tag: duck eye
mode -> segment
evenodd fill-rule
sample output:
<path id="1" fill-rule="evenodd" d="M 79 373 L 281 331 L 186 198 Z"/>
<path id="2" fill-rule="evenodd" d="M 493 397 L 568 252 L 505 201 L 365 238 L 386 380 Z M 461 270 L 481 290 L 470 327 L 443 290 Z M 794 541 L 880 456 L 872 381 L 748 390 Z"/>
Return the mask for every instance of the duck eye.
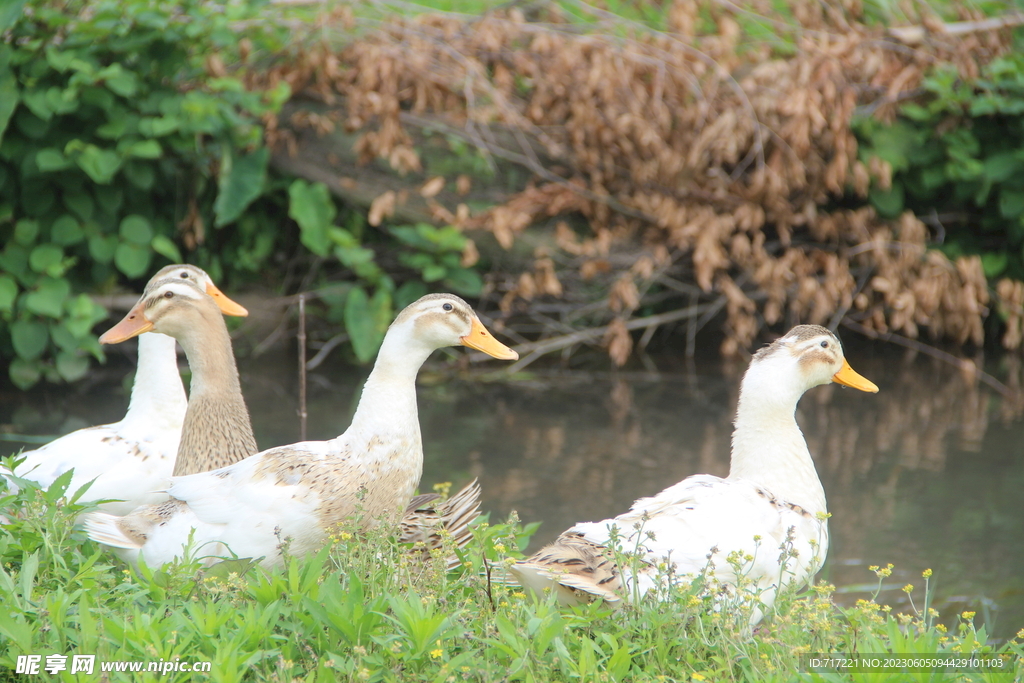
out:
<path id="1" fill-rule="evenodd" d="M 168 291 L 164 293 L 164 298 L 170 299 L 173 298 L 174 294 L 172 291 Z"/>
<path id="2" fill-rule="evenodd" d="M 180 275 L 180 277 L 184 279 L 188 279 L 189 277 L 189 273 L 186 271 L 182 271 Z"/>
<path id="3" fill-rule="evenodd" d="M 453 306 L 449 303 L 445 303 L 442 307 L 444 311 L 451 311 L 453 310 Z"/>
<path id="4" fill-rule="evenodd" d="M 828 341 L 823 340 L 820 345 L 823 348 L 827 348 L 830 346 L 829 345 Z"/>

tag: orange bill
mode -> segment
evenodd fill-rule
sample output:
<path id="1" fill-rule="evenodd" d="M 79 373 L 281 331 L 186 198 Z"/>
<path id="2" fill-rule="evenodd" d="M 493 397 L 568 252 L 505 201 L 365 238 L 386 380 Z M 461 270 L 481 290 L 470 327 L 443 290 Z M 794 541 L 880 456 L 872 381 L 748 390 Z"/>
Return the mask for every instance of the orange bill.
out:
<path id="1" fill-rule="evenodd" d="M 224 294 L 214 285 L 211 283 L 206 286 L 206 293 L 215 300 L 223 314 L 233 316 L 244 317 L 248 315 L 247 309 L 229 298 Z"/>
<path id="2" fill-rule="evenodd" d="M 100 336 L 99 340 L 101 344 L 114 344 L 122 342 L 153 329 L 154 325 L 144 316 L 145 300 L 140 300 L 119 323 Z"/>
<path id="3" fill-rule="evenodd" d="M 461 343 L 466 346 L 483 352 L 495 358 L 503 360 L 515 360 L 519 358 L 518 353 L 496 340 L 480 322 L 474 317 L 470 334 L 460 338 Z"/>
<path id="4" fill-rule="evenodd" d="M 833 381 L 839 384 L 867 392 L 878 393 L 878 387 L 872 382 L 862 376 L 852 369 L 848 362 L 844 358 L 843 366 L 832 378 Z"/>

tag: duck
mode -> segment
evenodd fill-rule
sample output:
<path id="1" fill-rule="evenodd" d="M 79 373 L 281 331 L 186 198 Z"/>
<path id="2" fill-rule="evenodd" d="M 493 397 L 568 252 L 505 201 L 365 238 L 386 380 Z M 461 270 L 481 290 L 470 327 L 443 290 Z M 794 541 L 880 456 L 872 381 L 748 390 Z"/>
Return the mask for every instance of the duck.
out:
<path id="1" fill-rule="evenodd" d="M 878 386 L 855 372 L 845 358 L 839 338 L 826 328 L 816 325 L 799 325 L 753 355 L 742 381 L 732 437 L 730 471 L 726 478 L 702 474 L 691 476 L 653 496 L 637 500 L 629 511 L 607 520 L 578 523 L 535 554 L 509 567 L 522 586 L 537 596 L 553 590 L 559 603 L 570 605 L 602 599 L 613 608 L 651 594 L 665 599 L 675 586 L 687 587 L 700 576 L 719 606 L 749 604 L 751 626 L 759 622 L 783 587 L 808 584 L 821 566 L 828 549 L 828 514 L 825 495 L 805 440 L 794 416 L 798 402 L 806 390 L 832 382 L 866 392 L 878 392 Z"/>
<path id="2" fill-rule="evenodd" d="M 84 428 L 65 435 L 35 450 L 21 453 L 23 460 L 11 471 L 0 472 L 7 479 L 12 490 L 17 490 L 17 483 L 11 477 L 33 481 L 47 489 L 60 476 L 74 469 L 67 491 L 75 492 L 91 481 L 92 486 L 78 498 L 78 502 L 106 501 L 99 504 L 99 509 L 115 514 L 126 514 L 141 505 L 156 503 L 168 498 L 158 490 L 166 487 L 174 468 L 188 403 L 179 373 L 174 338 L 161 334 L 151 334 L 139 339 L 137 367 L 128 408 L 123 419 L 115 423 Z M 246 316 L 247 310 L 223 294 L 204 270 L 192 265 L 175 264 L 159 270 L 146 285 L 147 293 L 159 283 L 173 280 L 203 292 L 215 302 L 219 315 Z"/>
<path id="3" fill-rule="evenodd" d="M 415 387 L 419 367 L 436 348 L 463 345 L 504 361 L 519 358 L 516 352 L 493 338 L 466 301 L 452 294 L 428 294 L 406 307 L 389 326 L 349 427 L 338 437 L 325 441 L 307 441 L 262 451 L 226 467 L 172 478 L 167 491 L 170 499 L 164 504 L 143 506 L 123 517 L 97 511 L 86 516 L 84 527 L 89 538 L 111 547 L 126 562 L 154 567 L 189 556 L 207 566 L 230 556 L 258 559 L 265 568 L 281 566 L 285 553 L 301 557 L 321 546 L 332 529 L 350 519 L 366 528 L 379 523 L 397 523 L 410 501 L 422 474 L 423 456 Z M 138 334 L 146 330 L 169 331 L 178 327 L 201 297 L 193 290 L 172 281 L 157 289 L 112 330 L 112 338 Z"/>
<path id="4" fill-rule="evenodd" d="M 240 381 L 230 335 L 222 315 L 224 304 L 215 297 L 189 287 L 176 277 L 155 282 L 122 320 L 98 338 L 101 344 L 117 344 L 135 337 L 146 338 L 151 332 L 177 340 L 185 352 L 192 375 L 188 404 L 182 423 L 172 476 L 181 476 L 214 469 L 232 464 L 259 451 L 252 428 L 250 416 L 240 386 Z M 147 318 L 148 311 L 159 303 L 163 304 L 163 316 Z"/>

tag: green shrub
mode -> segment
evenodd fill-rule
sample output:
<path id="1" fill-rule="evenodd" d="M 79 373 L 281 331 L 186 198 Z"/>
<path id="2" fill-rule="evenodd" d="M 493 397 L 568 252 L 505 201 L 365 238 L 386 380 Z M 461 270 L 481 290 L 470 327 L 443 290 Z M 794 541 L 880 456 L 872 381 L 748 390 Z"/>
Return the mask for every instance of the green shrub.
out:
<path id="1" fill-rule="evenodd" d="M 9 374 L 17 386 L 27 388 L 43 377 L 54 381 L 79 379 L 89 368 L 88 356 L 103 357 L 90 328 L 107 313 L 82 293 L 108 287 L 119 279 L 142 281 L 162 263 L 182 261 L 180 243 L 225 242 L 223 236 L 205 233 L 204 216 L 212 215 L 214 228 L 236 223 L 234 256 L 249 256 L 242 266 L 257 267 L 269 255 L 270 247 L 241 216 L 264 191 L 268 157 L 259 116 L 275 111 L 289 94 L 286 85 L 267 93 L 248 92 L 236 78 L 207 76 L 203 60 L 239 40 L 230 24 L 243 9 L 194 1 L 153 3 L 147 0 L 38 1 L 8 4 L 0 16 L 0 235 L 4 246 L 0 258 L 0 336 L 3 356 L 13 356 Z M 218 278 L 218 262 L 206 259 Z"/>
<path id="2" fill-rule="evenodd" d="M 964 254 L 980 254 L 986 276 L 1024 279 L 1024 54 L 1018 52 L 988 63 L 977 80 L 962 80 L 952 67 L 937 68 L 924 82 L 925 97 L 902 106 L 900 118 L 890 126 L 868 118 L 858 122 L 856 128 L 861 144 L 859 156 L 866 164 L 875 156 L 891 165 L 891 187 L 876 182 L 869 195 L 872 202 L 881 215 L 892 218 L 909 208 L 933 226 L 942 250 L 953 259 Z"/>

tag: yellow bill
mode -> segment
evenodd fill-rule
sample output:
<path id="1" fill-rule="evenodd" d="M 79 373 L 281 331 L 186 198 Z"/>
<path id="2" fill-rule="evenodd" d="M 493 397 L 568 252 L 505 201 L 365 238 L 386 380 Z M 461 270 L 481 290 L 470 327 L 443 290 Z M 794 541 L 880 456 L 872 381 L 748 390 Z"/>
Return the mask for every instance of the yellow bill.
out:
<path id="1" fill-rule="evenodd" d="M 519 358 L 518 353 L 496 340 L 480 322 L 474 317 L 470 334 L 460 338 L 461 343 L 466 346 L 483 352 L 495 358 L 503 360 L 515 360 Z"/>
<path id="2" fill-rule="evenodd" d="M 224 294 L 214 285 L 211 283 L 206 286 L 206 293 L 215 300 L 223 314 L 232 316 L 243 317 L 248 315 L 247 309 L 229 298 Z"/>
<path id="3" fill-rule="evenodd" d="M 872 382 L 862 376 L 852 369 L 848 362 L 844 358 L 843 366 L 832 378 L 833 381 L 839 384 L 867 392 L 874 393 L 878 393 L 878 387 Z"/>
<path id="4" fill-rule="evenodd" d="M 114 344 L 122 342 L 153 329 L 154 325 L 144 316 L 145 300 L 140 300 L 119 323 L 100 336 L 99 340 L 101 344 Z"/>

